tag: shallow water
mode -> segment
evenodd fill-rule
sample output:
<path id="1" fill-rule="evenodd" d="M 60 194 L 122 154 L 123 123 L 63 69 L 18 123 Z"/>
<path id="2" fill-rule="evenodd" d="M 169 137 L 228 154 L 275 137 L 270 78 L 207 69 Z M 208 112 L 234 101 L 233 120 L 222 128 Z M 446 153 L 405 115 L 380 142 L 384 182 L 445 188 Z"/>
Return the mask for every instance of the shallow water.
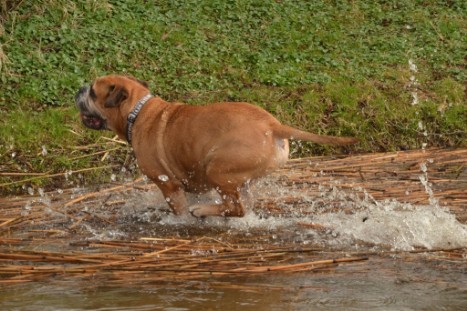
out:
<path id="1" fill-rule="evenodd" d="M 280 244 L 291 239 L 304 245 L 311 244 L 342 249 L 353 249 L 370 245 L 401 251 L 410 251 L 420 247 L 428 249 L 447 248 L 467 248 L 467 225 L 460 223 L 452 213 L 433 198 L 428 205 L 416 205 L 399 202 L 393 199 L 378 201 L 365 192 L 363 197 L 355 192 L 340 189 L 337 182 L 335 186 L 325 187 L 319 186 L 319 196 L 310 195 L 298 186 L 285 188 L 272 178 L 262 180 L 251 188 L 251 197 L 260 202 L 253 209 L 251 205 L 244 218 L 223 218 L 213 217 L 202 220 L 190 216 L 182 217 L 172 215 L 168 210 L 167 205 L 161 193 L 157 190 L 142 192 L 131 191 L 114 195 L 112 200 L 121 200 L 126 203 L 109 212 L 116 214 L 119 222 L 116 226 L 85 226 L 91 236 L 100 239 L 109 239 L 148 236 L 184 235 L 189 237 L 198 234 L 216 235 L 216 231 L 248 236 L 261 232 L 269 234 Z M 214 191 L 200 196 L 189 196 L 189 201 L 193 204 L 209 201 L 215 201 L 218 197 Z M 261 207 L 264 201 L 273 202 L 279 212 L 271 213 Z M 83 209 L 97 211 L 96 207 L 101 203 L 92 201 L 83 205 Z M 104 215 L 110 211 L 107 207 L 101 206 L 101 211 Z M 318 230 L 307 224 L 318 224 Z"/>
<path id="2" fill-rule="evenodd" d="M 47 283 L 16 286 L 2 289 L 0 296 L 2 310 L 164 310 L 168 311 L 181 310 L 344 310 L 464 310 L 467 306 L 467 291 L 466 266 L 439 267 L 436 263 L 416 262 L 409 262 L 395 258 L 374 258 L 360 267 L 340 267 L 333 271 L 316 273 L 303 273 L 247 277 L 227 277 L 201 281 L 189 281 L 183 284 L 169 281 L 158 284 L 140 284 L 121 287 L 106 287 L 104 282 L 94 284 L 53 280 Z"/>
<path id="3" fill-rule="evenodd" d="M 153 188 L 149 191 L 126 190 L 84 201 L 73 207 L 75 211 L 97 215 L 97 219 L 113 219 L 106 222 L 91 220 L 77 224 L 75 236 L 64 230 L 65 238 L 74 241 L 111 240 L 137 240 L 143 237 L 169 237 L 192 239 L 206 236 L 216 238 L 226 243 L 234 243 L 243 240 L 261 245 L 308 247 L 317 247 L 328 250 L 323 258 L 338 258 L 360 253 L 369 257 L 368 261 L 340 266 L 317 272 L 273 273 L 244 276 L 220 276 L 182 281 L 176 278 L 158 281 L 135 279 L 124 285 L 111 285 L 102 277 L 68 280 L 65 274 L 36 282 L 0 287 L 0 306 L 3 310 L 277 310 L 467 310 L 467 226 L 461 223 L 433 197 L 426 173 L 422 167 L 419 180 L 430 196 L 429 205 L 414 205 L 391 200 L 377 201 L 367 193 L 362 196 L 351 190 L 341 190 L 337 181 L 335 186 L 321 186 L 312 194 L 302 189 L 300 185 L 284 188 L 276 178 L 266 178 L 251 188 L 251 196 L 259 202 L 241 219 L 210 218 L 205 220 L 176 217 L 168 212 L 166 203 L 160 192 Z M 30 225 L 35 229 L 54 229 L 73 226 L 73 220 L 68 219 L 66 210 L 51 208 L 55 201 L 63 199 L 64 193 L 44 193 L 39 191 L 40 197 L 33 197 L 23 208 L 22 215 L 30 213 L 35 202 L 40 201 L 49 217 L 58 220 L 46 224 L 36 223 Z M 55 251 L 64 247 L 61 242 L 45 241 L 34 246 L 35 251 Z M 189 197 L 192 203 L 216 199 L 215 193 Z M 90 190 L 75 188 L 68 199 L 74 198 Z M 429 251 L 438 249 L 458 249 L 454 258 L 445 252 Z M 16 237 L 28 237 L 29 232 L 17 232 Z M 268 202 L 274 202 L 274 209 L 266 209 Z M 428 252 L 413 252 L 422 248 Z M 121 202 L 114 205 L 107 202 Z"/>

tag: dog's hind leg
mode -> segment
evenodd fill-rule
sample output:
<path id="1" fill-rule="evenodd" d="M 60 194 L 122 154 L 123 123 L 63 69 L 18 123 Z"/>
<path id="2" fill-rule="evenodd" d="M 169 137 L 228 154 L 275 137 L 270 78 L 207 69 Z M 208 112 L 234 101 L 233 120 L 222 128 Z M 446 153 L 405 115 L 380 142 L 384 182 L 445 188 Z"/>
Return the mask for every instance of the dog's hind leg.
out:
<path id="1" fill-rule="evenodd" d="M 241 191 L 246 190 L 250 181 L 262 176 L 270 170 L 278 166 L 277 160 L 275 155 L 276 147 L 274 144 L 275 139 L 261 131 L 254 133 L 243 140 L 233 139 L 229 140 L 211 153 L 206 162 L 206 181 L 209 186 L 217 190 L 222 200 L 221 204 L 200 204 L 189 207 L 191 214 L 197 217 L 211 216 L 242 217 L 245 215 L 246 211 L 244 203 L 248 201 L 248 196 L 245 196 L 246 200 L 242 201 Z"/>

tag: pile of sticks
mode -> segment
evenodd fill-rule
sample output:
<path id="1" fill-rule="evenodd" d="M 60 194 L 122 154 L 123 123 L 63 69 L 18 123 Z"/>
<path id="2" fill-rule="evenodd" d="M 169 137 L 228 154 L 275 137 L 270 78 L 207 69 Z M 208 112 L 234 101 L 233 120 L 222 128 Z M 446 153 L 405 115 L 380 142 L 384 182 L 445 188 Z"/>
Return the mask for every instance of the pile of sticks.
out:
<path id="1" fill-rule="evenodd" d="M 142 238 L 138 241 L 88 241 L 71 244 L 67 247 L 75 247 L 74 251 L 60 252 L 15 250 L 11 252 L 4 248 L 0 255 L 0 284 L 21 283 L 41 280 L 59 275 L 65 276 L 69 279 L 74 277 L 85 278 L 104 278 L 112 283 L 120 283 L 130 280 L 136 280 L 149 282 L 171 279 L 197 279 L 217 276 L 282 272 L 293 272 L 314 271 L 335 267 L 339 264 L 368 260 L 366 256 L 334 258 L 330 259 L 310 260 L 318 250 L 314 249 L 292 249 L 288 247 L 271 247 L 267 249 L 259 249 L 252 245 L 232 245 L 207 236 L 192 240 L 153 238 Z M 24 244 L 24 241 L 4 238 L 0 240 L 1 245 Z M 297 254 L 300 254 L 301 260 L 297 262 Z M 75 250 L 78 245 L 81 251 Z M 303 261 L 303 257 L 309 258 Z"/>

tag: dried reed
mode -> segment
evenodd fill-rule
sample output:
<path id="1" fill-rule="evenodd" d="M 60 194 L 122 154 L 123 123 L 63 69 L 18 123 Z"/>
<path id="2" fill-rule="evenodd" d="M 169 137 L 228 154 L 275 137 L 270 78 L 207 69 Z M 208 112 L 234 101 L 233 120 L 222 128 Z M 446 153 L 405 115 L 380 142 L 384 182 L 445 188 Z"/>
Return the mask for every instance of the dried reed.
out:
<path id="1" fill-rule="evenodd" d="M 13 284 L 43 280 L 56 276 L 72 279 L 92 278 L 105 280 L 112 284 L 124 284 L 129 281 L 159 282 L 168 279 L 180 281 L 229 275 L 249 275 L 261 273 L 286 273 L 334 269 L 340 265 L 363 262 L 367 262 L 368 256 L 382 256 L 375 252 L 333 253 L 320 247 L 298 248 L 296 244 L 284 242 L 279 246 L 263 242 L 259 248 L 257 241 L 245 238 L 204 236 L 191 238 L 167 237 L 142 237 L 137 240 L 86 240 L 79 230 L 90 221 L 98 221 L 107 226 L 113 226 L 115 222 L 111 218 L 81 209 L 84 203 L 97 202 L 110 209 L 126 202 L 122 199 L 109 201 L 110 195 L 131 190 L 144 191 L 156 188 L 152 185 L 145 183 L 142 178 L 130 182 L 72 196 L 71 188 L 60 194 L 49 195 L 49 202 L 40 197 L 20 197 L 0 198 L 0 284 Z M 273 197 L 259 197 L 255 206 L 256 212 L 287 216 L 293 211 L 283 208 L 284 204 L 296 206 L 298 212 L 301 204 L 308 204 L 294 194 L 301 192 L 318 199 L 323 187 L 349 189 L 363 196 L 367 193 L 375 200 L 393 199 L 414 204 L 424 204 L 434 199 L 451 210 L 461 222 L 466 223 L 467 181 L 467 149 L 453 150 L 429 150 L 352 156 L 344 158 L 321 157 L 293 160 L 272 175 L 284 188 L 293 190 L 287 196 Z M 447 259 L 454 261 L 465 261 L 465 249 L 441 249 L 429 251 L 421 249 L 411 253 L 423 252 L 430 255 L 433 260 Z M 299 222 L 299 226 L 321 231 L 328 230 L 322 224 Z M 431 198 L 419 176 L 427 178 L 434 193 Z M 329 210 L 333 210 L 333 201 L 326 203 Z M 255 238 L 268 240 L 267 235 Z"/>

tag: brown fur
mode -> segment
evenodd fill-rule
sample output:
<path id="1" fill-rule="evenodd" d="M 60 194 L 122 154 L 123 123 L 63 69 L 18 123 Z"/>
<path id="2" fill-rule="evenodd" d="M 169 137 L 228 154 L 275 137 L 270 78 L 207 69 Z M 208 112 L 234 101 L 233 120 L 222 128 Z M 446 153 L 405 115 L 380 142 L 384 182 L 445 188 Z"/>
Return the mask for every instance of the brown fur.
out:
<path id="1" fill-rule="evenodd" d="M 221 103 L 204 106 L 193 106 L 168 103 L 155 96 L 144 106 L 134 124 L 132 144 L 140 169 L 159 187 L 175 214 L 185 214 L 189 212 L 198 217 L 209 216 L 244 216 L 245 210 L 240 193 L 248 182 L 265 175 L 287 162 L 289 152 L 288 139 L 297 139 L 326 144 L 347 145 L 358 141 L 353 138 L 322 136 L 302 131 L 282 124 L 265 110 L 247 103 Z M 96 129 L 107 128 L 117 133 L 121 139 L 125 139 L 128 115 L 138 100 L 149 93 L 148 87 L 136 79 L 120 76 L 106 76 L 97 79 L 89 88 L 80 90 L 76 98 L 84 123 L 88 126 Z M 189 206 L 184 192 L 203 192 L 215 188 L 222 198 L 222 204 L 200 204 Z"/>

